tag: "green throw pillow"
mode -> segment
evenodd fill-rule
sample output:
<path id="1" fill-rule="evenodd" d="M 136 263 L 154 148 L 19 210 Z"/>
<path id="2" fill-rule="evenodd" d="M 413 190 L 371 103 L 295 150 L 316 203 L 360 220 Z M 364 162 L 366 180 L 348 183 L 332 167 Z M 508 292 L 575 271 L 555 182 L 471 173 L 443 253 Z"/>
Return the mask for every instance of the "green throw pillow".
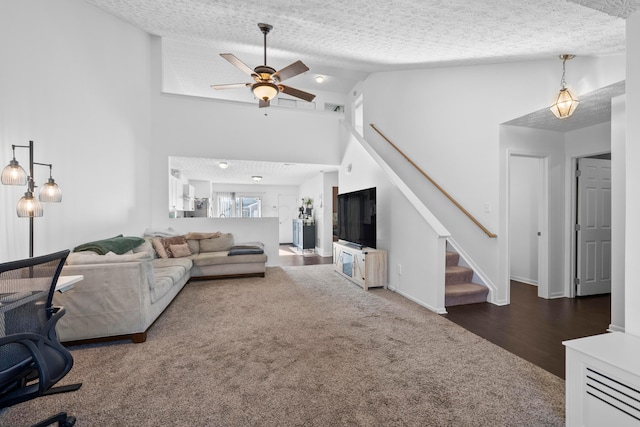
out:
<path id="1" fill-rule="evenodd" d="M 124 236 L 120 235 L 113 238 L 90 242 L 74 247 L 73 252 L 92 251 L 102 255 L 112 252 L 119 255 L 123 254 L 144 243 L 144 239 L 139 237 L 131 236 Z"/>

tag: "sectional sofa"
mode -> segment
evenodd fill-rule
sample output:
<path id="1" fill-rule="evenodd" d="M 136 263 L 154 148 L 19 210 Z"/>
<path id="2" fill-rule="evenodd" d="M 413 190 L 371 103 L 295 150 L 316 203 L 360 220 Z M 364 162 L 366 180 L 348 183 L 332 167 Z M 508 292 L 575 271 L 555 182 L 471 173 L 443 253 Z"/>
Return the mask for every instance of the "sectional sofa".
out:
<path id="1" fill-rule="evenodd" d="M 81 275 L 85 278 L 76 284 L 70 291 L 54 294 L 54 304 L 64 306 L 68 313 L 58 322 L 57 331 L 61 341 L 72 344 L 82 341 L 93 341 L 129 339 L 137 343 L 144 342 L 149 328 L 168 306 L 189 280 L 244 276 L 265 276 L 267 258 L 261 243 L 235 244 L 230 233 L 189 233 L 183 236 L 134 238 L 125 237 L 132 248 L 109 245 L 109 241 L 117 241 L 121 236 L 79 246 L 70 254 L 61 275 Z M 113 247 L 117 252 L 106 251 Z"/>

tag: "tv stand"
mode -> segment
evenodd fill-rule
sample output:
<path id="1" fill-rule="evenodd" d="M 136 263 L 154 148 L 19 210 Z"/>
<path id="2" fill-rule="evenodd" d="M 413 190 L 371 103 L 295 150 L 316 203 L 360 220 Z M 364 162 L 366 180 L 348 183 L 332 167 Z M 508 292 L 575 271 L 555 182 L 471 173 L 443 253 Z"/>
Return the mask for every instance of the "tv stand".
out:
<path id="1" fill-rule="evenodd" d="M 345 242 L 333 242 L 333 256 L 334 270 L 338 273 L 360 286 L 366 290 L 372 287 L 383 287 L 387 285 L 387 252 L 384 250 L 365 247 Z"/>

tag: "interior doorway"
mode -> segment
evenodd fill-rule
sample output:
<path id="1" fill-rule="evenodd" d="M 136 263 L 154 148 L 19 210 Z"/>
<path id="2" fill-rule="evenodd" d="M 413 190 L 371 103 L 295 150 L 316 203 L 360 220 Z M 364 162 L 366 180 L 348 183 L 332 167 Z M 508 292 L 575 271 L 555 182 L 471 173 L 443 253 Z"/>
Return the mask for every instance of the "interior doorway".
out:
<path id="1" fill-rule="evenodd" d="M 509 259 L 509 279 L 536 286 L 538 297 L 549 298 L 548 273 L 549 268 L 548 207 L 548 159 L 544 156 L 511 153 L 509 157 L 508 177 L 509 183 L 508 201 Z"/>
<path id="2" fill-rule="evenodd" d="M 293 241 L 293 228 L 292 221 L 295 216 L 297 209 L 297 195 L 285 194 L 278 194 L 279 236 L 279 244 L 291 244 Z"/>

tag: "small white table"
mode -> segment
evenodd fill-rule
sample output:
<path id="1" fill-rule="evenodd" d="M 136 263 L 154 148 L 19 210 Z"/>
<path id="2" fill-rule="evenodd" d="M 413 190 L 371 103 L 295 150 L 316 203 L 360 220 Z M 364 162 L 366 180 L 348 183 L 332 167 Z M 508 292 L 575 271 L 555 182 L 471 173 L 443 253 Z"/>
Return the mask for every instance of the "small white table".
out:
<path id="1" fill-rule="evenodd" d="M 75 284 L 84 279 L 84 275 L 72 275 L 68 276 L 59 276 L 55 289 L 57 291 L 61 293 L 66 292 L 73 288 Z"/>

